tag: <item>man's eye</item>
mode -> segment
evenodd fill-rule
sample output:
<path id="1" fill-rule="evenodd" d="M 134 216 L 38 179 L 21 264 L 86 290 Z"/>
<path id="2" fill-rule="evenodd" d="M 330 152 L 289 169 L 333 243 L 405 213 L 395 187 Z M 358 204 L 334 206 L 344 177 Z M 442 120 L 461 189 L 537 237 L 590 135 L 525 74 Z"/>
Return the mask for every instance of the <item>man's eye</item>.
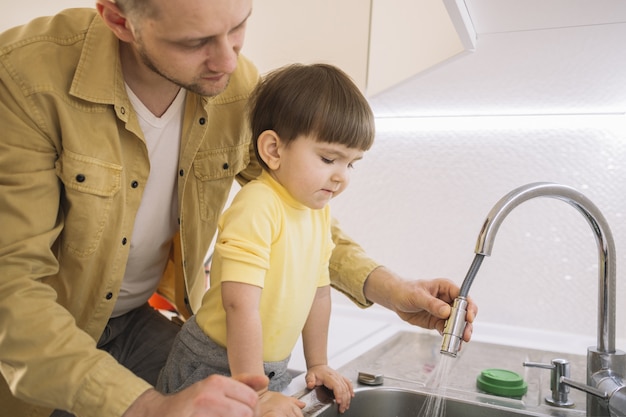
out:
<path id="1" fill-rule="evenodd" d="M 180 47 L 187 50 L 194 50 L 199 49 L 205 46 L 207 42 L 206 40 L 199 40 L 195 41 L 183 42 L 179 43 Z"/>
<path id="2" fill-rule="evenodd" d="M 202 43 L 196 43 L 192 44 L 189 44 L 183 45 L 183 49 L 184 48 L 188 50 L 194 50 L 202 48 L 205 45 Z"/>

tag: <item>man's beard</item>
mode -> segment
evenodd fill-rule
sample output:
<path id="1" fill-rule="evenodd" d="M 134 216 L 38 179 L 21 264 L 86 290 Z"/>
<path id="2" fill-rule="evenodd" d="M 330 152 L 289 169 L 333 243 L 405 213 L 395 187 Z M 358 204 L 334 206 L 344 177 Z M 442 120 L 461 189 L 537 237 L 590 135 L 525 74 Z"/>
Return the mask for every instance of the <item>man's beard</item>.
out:
<path id="1" fill-rule="evenodd" d="M 138 48 L 139 55 L 144 65 L 152 71 L 162 77 L 174 84 L 186 90 L 202 96 L 213 97 L 223 92 L 227 87 L 230 80 L 228 78 L 226 85 L 218 91 L 208 91 L 198 83 L 186 83 L 182 82 L 160 70 L 154 63 L 152 59 L 148 55 L 143 48 Z"/>

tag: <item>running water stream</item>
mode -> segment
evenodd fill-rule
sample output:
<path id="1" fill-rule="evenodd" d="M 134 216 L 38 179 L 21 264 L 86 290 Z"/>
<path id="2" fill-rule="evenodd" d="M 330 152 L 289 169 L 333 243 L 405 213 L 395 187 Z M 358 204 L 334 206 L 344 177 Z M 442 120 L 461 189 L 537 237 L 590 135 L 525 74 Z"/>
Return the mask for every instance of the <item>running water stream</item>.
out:
<path id="1" fill-rule="evenodd" d="M 451 356 L 442 354 L 440 359 L 430 380 L 426 386 L 432 389 L 432 394 L 428 395 L 428 396 L 418 414 L 418 417 L 445 417 L 446 413 L 445 408 L 445 394 L 451 367 L 455 358 Z"/>

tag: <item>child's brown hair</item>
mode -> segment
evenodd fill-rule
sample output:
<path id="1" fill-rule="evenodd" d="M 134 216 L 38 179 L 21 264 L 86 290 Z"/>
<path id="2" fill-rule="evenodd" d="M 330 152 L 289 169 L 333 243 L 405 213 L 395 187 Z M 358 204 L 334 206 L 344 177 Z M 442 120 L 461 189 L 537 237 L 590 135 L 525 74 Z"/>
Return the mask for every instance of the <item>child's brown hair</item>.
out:
<path id="1" fill-rule="evenodd" d="M 326 64 L 291 64 L 272 71 L 263 78 L 252 93 L 249 103 L 249 119 L 257 158 L 262 166 L 267 169 L 266 163 L 259 157 L 256 140 L 263 131 L 274 130 L 286 144 L 301 135 L 313 135 L 319 142 L 339 143 L 351 148 L 367 150 L 372 146 L 375 134 L 375 126 L 373 113 L 366 99 L 348 75 L 337 67 Z"/>

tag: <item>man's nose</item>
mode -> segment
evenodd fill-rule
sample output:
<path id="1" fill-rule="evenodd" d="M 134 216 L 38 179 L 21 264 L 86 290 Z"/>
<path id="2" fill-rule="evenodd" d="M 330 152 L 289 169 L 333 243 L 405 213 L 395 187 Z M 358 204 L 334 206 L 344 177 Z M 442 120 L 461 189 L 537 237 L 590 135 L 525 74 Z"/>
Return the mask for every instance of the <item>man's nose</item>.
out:
<path id="1" fill-rule="evenodd" d="M 228 36 L 222 36 L 224 37 L 217 38 L 214 43 L 209 49 L 207 53 L 207 66 L 212 72 L 219 73 L 231 74 L 236 70 L 238 56 L 240 48 L 230 40 Z"/>

